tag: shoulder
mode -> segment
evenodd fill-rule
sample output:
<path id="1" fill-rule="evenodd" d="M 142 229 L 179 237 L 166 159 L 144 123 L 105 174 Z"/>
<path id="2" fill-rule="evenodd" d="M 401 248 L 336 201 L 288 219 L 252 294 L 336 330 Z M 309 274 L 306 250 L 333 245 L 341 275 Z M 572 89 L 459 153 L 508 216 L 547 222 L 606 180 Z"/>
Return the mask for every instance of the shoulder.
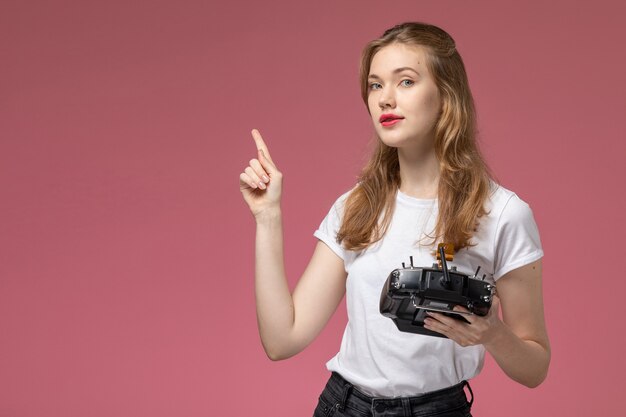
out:
<path id="1" fill-rule="evenodd" d="M 337 235 L 343 222 L 345 203 L 351 193 L 357 186 L 345 191 L 335 200 L 330 209 L 313 235 L 325 243 L 341 258 L 345 260 L 346 256 L 343 248 L 337 240 Z"/>
<path id="2" fill-rule="evenodd" d="M 494 272 L 493 276 L 496 281 L 510 271 L 537 260 L 543 256 L 542 246 L 539 231 L 530 206 L 515 193 L 499 185 L 492 195 L 493 211 L 490 215 L 493 219 L 491 233 L 493 233 L 494 261 Z"/>
<path id="3" fill-rule="evenodd" d="M 523 222 L 532 217 L 532 211 L 528 203 L 522 199 L 514 192 L 506 188 L 499 184 L 492 182 L 491 187 L 491 192 L 487 206 L 490 217 L 497 219 L 498 223 L 507 222 Z"/>
<path id="4" fill-rule="evenodd" d="M 323 222 L 329 222 L 337 225 L 341 224 L 344 214 L 346 202 L 352 192 L 358 185 L 358 184 L 350 189 L 345 191 L 338 197 L 335 200 L 332 204 Z"/>
<path id="5" fill-rule="evenodd" d="M 347 200 L 352 193 L 359 185 L 360 184 L 357 184 L 353 186 L 353 187 L 346 191 L 341 194 L 335 201 L 333 205 L 333 208 L 341 211 L 345 206 Z"/>
<path id="6" fill-rule="evenodd" d="M 339 196 L 338 201 L 340 201 L 345 202 L 348 198 L 359 186 L 359 184 L 357 183 L 351 188 Z"/>

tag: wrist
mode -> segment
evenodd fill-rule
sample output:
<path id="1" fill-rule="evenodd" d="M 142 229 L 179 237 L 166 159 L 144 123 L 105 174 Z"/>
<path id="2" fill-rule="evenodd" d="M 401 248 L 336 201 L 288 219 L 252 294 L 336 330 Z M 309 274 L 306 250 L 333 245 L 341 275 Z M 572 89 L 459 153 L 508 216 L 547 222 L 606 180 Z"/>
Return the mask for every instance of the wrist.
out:
<path id="1" fill-rule="evenodd" d="M 257 225 L 272 224 L 276 222 L 280 222 L 282 218 L 282 212 L 280 206 L 270 207 L 260 211 L 254 215 L 255 220 Z"/>
<path id="2" fill-rule="evenodd" d="M 490 351 L 505 342 L 507 337 L 511 333 L 508 327 L 503 321 L 497 320 L 492 326 L 489 333 L 489 337 L 485 341 L 483 344 L 486 349 Z"/>

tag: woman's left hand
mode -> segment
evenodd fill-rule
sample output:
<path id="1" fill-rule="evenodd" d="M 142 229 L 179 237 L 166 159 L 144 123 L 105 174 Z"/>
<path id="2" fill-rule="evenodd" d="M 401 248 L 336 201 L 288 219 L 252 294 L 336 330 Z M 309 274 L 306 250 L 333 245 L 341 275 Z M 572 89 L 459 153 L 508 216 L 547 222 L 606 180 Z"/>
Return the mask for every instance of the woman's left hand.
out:
<path id="1" fill-rule="evenodd" d="M 486 316 L 468 315 L 463 316 L 469 323 L 449 317 L 443 314 L 434 312 L 426 312 L 430 317 L 423 322 L 425 328 L 442 334 L 464 347 L 481 344 L 483 345 L 487 344 L 496 337 L 501 330 L 504 324 L 500 319 L 498 314 L 500 303 L 498 296 L 493 295 L 491 308 Z M 454 310 L 458 311 L 469 312 L 466 308 L 459 306 L 455 306 Z"/>

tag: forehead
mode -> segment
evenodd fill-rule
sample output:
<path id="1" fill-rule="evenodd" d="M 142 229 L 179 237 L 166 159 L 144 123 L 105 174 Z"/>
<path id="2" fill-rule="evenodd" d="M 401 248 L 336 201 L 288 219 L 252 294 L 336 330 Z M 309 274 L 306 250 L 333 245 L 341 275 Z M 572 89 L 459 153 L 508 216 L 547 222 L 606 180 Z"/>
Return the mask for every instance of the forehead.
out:
<path id="1" fill-rule="evenodd" d="M 375 53 L 371 61 L 369 75 L 375 75 L 382 76 L 386 74 L 391 73 L 397 68 L 408 67 L 413 69 L 422 74 L 428 73 L 426 63 L 427 52 L 425 48 L 417 45 L 410 45 L 399 43 L 394 43 L 383 47 Z"/>

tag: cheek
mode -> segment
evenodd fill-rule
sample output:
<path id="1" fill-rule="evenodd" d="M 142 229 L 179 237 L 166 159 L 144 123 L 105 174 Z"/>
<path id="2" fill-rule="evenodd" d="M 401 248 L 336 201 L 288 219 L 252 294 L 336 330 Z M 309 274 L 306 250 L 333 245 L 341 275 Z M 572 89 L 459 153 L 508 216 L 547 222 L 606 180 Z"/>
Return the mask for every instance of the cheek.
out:
<path id="1" fill-rule="evenodd" d="M 375 106 L 376 103 L 374 98 L 372 94 L 371 93 L 368 97 L 368 109 L 371 116 L 374 112 L 376 107 Z"/>
<path id="2" fill-rule="evenodd" d="M 434 111 L 437 117 L 440 113 L 442 108 L 442 103 L 439 92 L 437 91 L 432 94 L 431 99 L 430 105 L 431 107 Z"/>
<path id="3" fill-rule="evenodd" d="M 370 118 L 375 125 L 377 124 L 377 113 L 378 111 L 376 107 L 374 102 L 371 100 L 369 100 L 368 105 L 369 114 Z"/>
<path id="4" fill-rule="evenodd" d="M 428 113 L 428 118 L 432 121 L 436 121 L 439 117 L 441 110 L 441 102 L 438 94 L 432 94 L 425 98 L 424 103 L 424 107 L 428 110 L 427 115 Z"/>

